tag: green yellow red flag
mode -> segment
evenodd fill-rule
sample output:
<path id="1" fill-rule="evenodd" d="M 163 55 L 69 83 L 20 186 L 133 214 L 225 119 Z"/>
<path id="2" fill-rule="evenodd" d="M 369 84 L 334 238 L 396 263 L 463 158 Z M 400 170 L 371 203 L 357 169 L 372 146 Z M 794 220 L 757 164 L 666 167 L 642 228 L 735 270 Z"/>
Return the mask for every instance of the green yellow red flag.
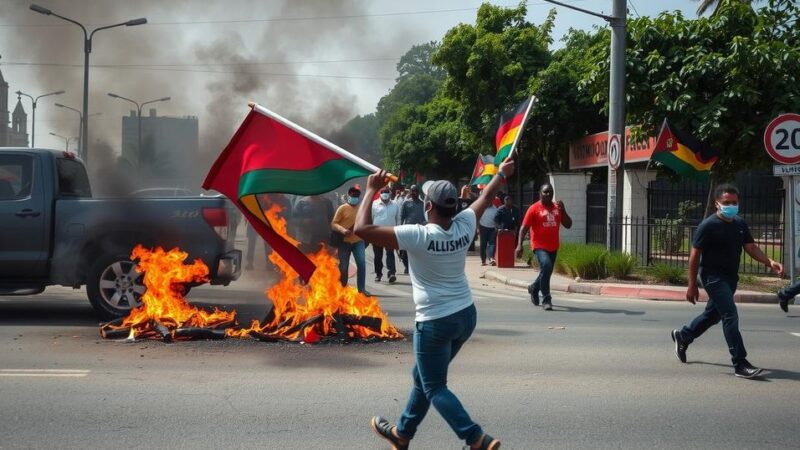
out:
<path id="1" fill-rule="evenodd" d="M 662 124 L 651 159 L 661 163 L 680 175 L 700 181 L 708 181 L 711 168 L 719 160 L 719 152 L 687 133 L 682 132 L 669 123 L 666 117 Z"/>
<path id="2" fill-rule="evenodd" d="M 523 130 L 528 114 L 533 103 L 534 97 L 530 97 L 510 111 L 503 114 L 500 118 L 500 124 L 495 136 L 496 152 L 494 159 L 495 166 L 499 166 L 504 159 L 509 156 L 516 146 Z"/>

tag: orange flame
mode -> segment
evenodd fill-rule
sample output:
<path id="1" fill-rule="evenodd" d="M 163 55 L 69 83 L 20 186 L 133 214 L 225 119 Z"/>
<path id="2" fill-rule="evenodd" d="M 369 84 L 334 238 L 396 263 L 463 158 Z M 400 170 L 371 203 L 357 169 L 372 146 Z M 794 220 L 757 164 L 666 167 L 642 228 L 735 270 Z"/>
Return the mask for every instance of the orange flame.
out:
<path id="1" fill-rule="evenodd" d="M 283 277 L 279 282 L 267 290 L 266 294 L 273 304 L 272 320 L 263 324 L 254 321 L 249 329 L 241 330 L 227 330 L 229 336 L 243 336 L 252 331 L 261 332 L 291 340 L 304 340 L 308 342 L 318 340 L 320 336 L 328 336 L 337 333 L 335 322 L 343 316 L 368 317 L 380 319 L 380 332 L 365 326 L 355 325 L 350 326 L 347 332 L 349 338 L 366 338 L 375 337 L 395 339 L 404 337 L 390 322 L 381 308 L 377 298 L 359 293 L 354 287 L 341 285 L 337 258 L 323 246 L 317 252 L 308 256 L 317 267 L 307 286 L 300 283 L 297 273 L 275 251 L 269 255 L 269 259 L 279 270 Z M 282 210 L 281 206 L 273 204 L 265 213 L 275 231 L 296 246 L 297 241 L 286 234 L 286 221 L 279 214 Z M 298 327 L 305 322 L 313 319 L 322 315 L 320 323 L 307 327 Z"/>
<path id="2" fill-rule="evenodd" d="M 137 330 L 151 328 L 151 321 L 156 321 L 170 328 L 195 327 L 213 328 L 225 323 L 233 323 L 236 312 L 225 312 L 215 308 L 212 313 L 189 305 L 183 294 L 182 284 L 208 281 L 209 269 L 201 260 L 197 259 L 191 264 L 183 264 L 189 254 L 176 248 L 168 251 L 158 247 L 152 252 L 138 244 L 131 253 L 131 260 L 139 260 L 136 267 L 137 272 L 144 273 L 143 282 L 147 290 L 142 297 L 142 306 L 133 309 L 122 322 L 120 328 L 130 328 L 135 338 Z"/>

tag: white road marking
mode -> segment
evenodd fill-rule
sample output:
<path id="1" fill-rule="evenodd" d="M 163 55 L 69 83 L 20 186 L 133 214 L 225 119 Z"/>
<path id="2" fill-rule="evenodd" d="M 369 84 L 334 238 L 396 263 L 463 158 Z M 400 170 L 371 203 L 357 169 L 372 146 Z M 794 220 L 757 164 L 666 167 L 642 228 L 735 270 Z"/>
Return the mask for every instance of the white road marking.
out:
<path id="1" fill-rule="evenodd" d="M 797 337 L 800 337 L 800 333 L 789 333 Z"/>
<path id="2" fill-rule="evenodd" d="M 86 377 L 91 372 L 90 370 L 70 369 L 0 369 L 0 377 Z"/>

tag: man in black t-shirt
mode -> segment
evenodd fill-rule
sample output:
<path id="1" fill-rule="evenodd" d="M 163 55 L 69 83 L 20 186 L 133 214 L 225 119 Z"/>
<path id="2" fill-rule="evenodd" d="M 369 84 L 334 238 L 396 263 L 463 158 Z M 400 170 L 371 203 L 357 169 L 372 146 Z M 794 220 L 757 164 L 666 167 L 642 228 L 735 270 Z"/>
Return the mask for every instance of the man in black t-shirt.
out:
<path id="1" fill-rule="evenodd" d="M 759 375 L 763 369 L 752 366 L 746 359 L 747 355 L 739 329 L 738 314 L 734 299 L 734 293 L 737 287 L 739 262 L 742 250 L 746 252 L 754 259 L 766 265 L 781 277 L 783 273 L 783 265 L 767 257 L 755 243 L 747 225 L 738 215 L 738 191 L 733 185 L 723 184 L 716 188 L 715 197 L 717 212 L 707 218 L 699 225 L 693 241 L 689 259 L 689 276 L 686 300 L 694 305 L 698 299 L 699 293 L 697 281 L 699 272 L 700 281 L 709 298 L 705 310 L 690 323 L 679 330 L 673 330 L 671 335 L 674 342 L 676 355 L 681 362 L 686 362 L 686 348 L 709 328 L 722 321 L 723 333 L 731 354 L 736 377 L 751 378 Z"/>

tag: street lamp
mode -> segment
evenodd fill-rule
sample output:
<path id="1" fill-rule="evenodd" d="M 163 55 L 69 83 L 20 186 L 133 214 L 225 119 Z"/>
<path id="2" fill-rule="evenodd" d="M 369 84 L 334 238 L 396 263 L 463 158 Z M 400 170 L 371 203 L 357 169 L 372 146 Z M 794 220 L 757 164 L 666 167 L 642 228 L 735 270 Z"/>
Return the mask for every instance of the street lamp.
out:
<path id="1" fill-rule="evenodd" d="M 81 147 L 82 142 L 81 140 L 82 136 L 83 122 L 83 116 L 81 111 L 77 109 L 64 105 L 60 103 L 55 103 L 56 107 L 64 108 L 76 112 L 79 116 L 79 129 L 78 138 L 79 154 L 81 153 L 82 145 Z M 83 155 L 80 156 L 83 157 Z"/>
<path id="2" fill-rule="evenodd" d="M 88 90 L 89 68 L 89 61 L 92 45 L 92 39 L 95 32 L 102 30 L 122 26 L 134 26 L 148 23 L 146 18 L 131 19 L 125 22 L 101 27 L 94 29 L 91 33 L 87 33 L 86 28 L 79 22 L 57 14 L 46 8 L 35 4 L 31 4 L 30 9 L 38 13 L 45 15 L 51 15 L 79 26 L 82 30 L 84 34 L 84 52 L 85 56 L 84 67 L 84 80 L 83 103 L 82 113 L 84 117 L 88 117 Z M 84 160 L 88 162 L 88 153 L 87 149 L 88 135 L 88 121 L 83 121 L 81 135 L 81 150 Z"/>
<path id="3" fill-rule="evenodd" d="M 31 99 L 32 103 L 32 117 L 31 144 L 31 148 L 35 147 L 35 122 L 36 108 L 38 100 L 43 97 L 54 95 L 59 95 L 64 93 L 64 90 L 60 90 L 44 94 L 34 97 L 28 94 L 24 93 L 20 91 L 16 91 L 17 96 L 25 96 Z"/>
<path id="4" fill-rule="evenodd" d="M 610 50 L 609 112 L 609 144 L 613 135 L 619 136 L 619 156 L 618 169 L 614 169 L 610 163 L 608 169 L 608 183 L 607 216 L 608 222 L 607 249 L 612 250 L 619 250 L 622 246 L 622 226 L 614 228 L 610 226 L 612 217 L 622 223 L 623 207 L 624 175 L 618 174 L 624 172 L 625 126 L 625 85 L 627 0 L 612 0 L 612 15 L 608 16 L 553 0 L 544 1 L 604 19 L 610 24 L 612 32 Z"/>
<path id="5" fill-rule="evenodd" d="M 65 151 L 69 152 L 69 142 L 74 139 L 76 140 L 79 138 L 75 137 L 68 137 L 52 132 L 48 133 L 54 136 L 65 140 Z"/>
<path id="6" fill-rule="evenodd" d="M 133 100 L 110 92 L 106 95 L 113 98 L 123 100 L 132 103 L 137 106 L 138 130 L 137 151 L 138 163 L 139 167 L 142 167 L 142 145 L 141 147 L 142 139 L 142 134 L 141 117 L 142 107 L 148 104 L 159 102 L 168 101 L 172 98 L 170 97 L 165 97 L 157 99 L 147 101 L 140 104 Z"/>

